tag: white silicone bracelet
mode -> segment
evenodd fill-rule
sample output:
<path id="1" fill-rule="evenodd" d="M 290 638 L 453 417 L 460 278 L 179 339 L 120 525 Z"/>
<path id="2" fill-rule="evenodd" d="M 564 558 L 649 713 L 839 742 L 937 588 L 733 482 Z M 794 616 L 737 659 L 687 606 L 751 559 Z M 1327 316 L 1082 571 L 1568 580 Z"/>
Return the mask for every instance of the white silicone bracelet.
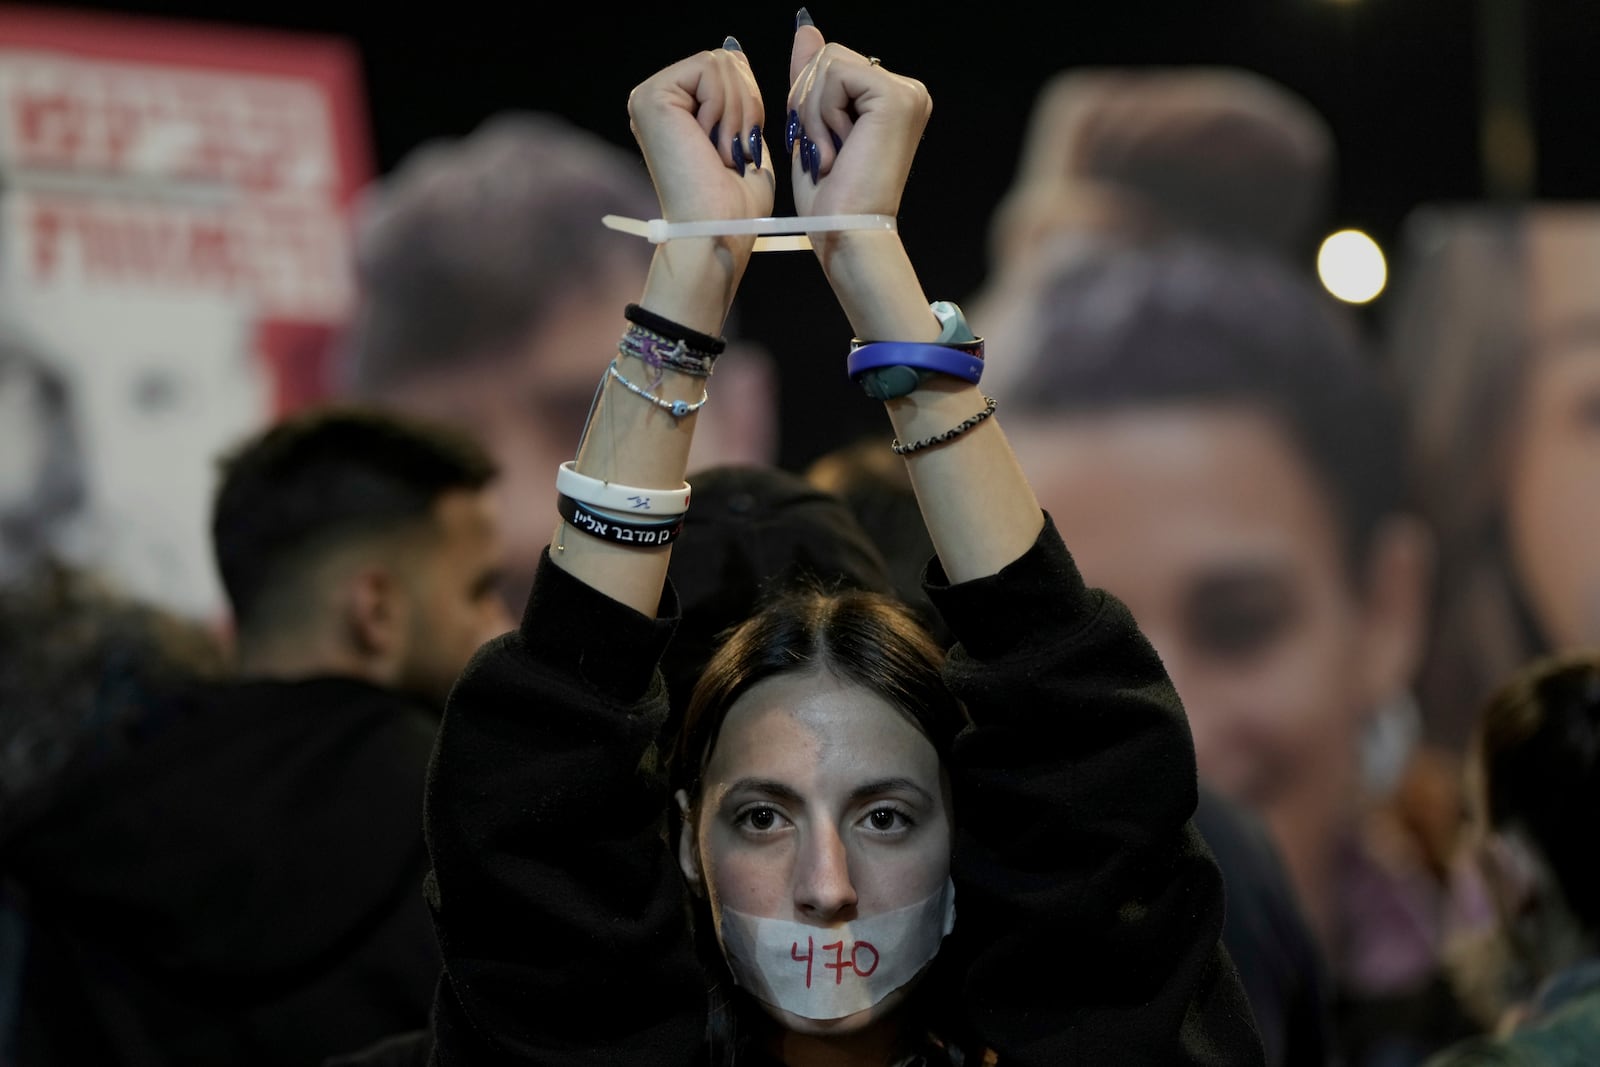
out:
<path id="1" fill-rule="evenodd" d="M 593 508 L 631 517 L 655 515 L 665 518 L 683 514 L 688 510 L 691 489 L 687 481 L 677 490 L 635 488 L 590 477 L 575 471 L 575 461 L 566 461 L 558 468 L 556 487 L 559 492 Z"/>
<path id="2" fill-rule="evenodd" d="M 807 233 L 859 229 L 895 232 L 898 226 L 894 216 L 879 214 L 773 217 L 675 222 L 659 218 L 644 220 L 615 215 L 605 215 L 601 220 L 608 228 L 643 237 L 656 244 L 675 238 L 702 236 L 758 235 L 789 235 L 785 236 L 760 236 L 755 243 L 754 251 L 806 250 L 811 247 Z"/>

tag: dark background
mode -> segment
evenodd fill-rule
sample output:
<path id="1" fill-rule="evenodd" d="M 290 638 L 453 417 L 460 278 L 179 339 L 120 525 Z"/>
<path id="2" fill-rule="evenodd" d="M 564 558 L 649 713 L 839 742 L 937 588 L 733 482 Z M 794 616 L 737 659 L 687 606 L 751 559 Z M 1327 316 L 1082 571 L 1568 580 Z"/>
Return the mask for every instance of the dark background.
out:
<path id="1" fill-rule="evenodd" d="M 1341 153 L 1330 225 L 1365 228 L 1392 254 L 1406 215 L 1418 204 L 1514 194 L 1560 199 L 1589 198 L 1600 186 L 1600 96 L 1594 86 L 1600 31 L 1600 0 L 1058 0 L 1054 3 L 901 4 L 818 0 L 808 8 L 823 33 L 925 81 L 936 105 L 899 221 L 930 298 L 963 299 L 983 278 L 987 218 L 1011 180 L 1034 93 L 1052 73 L 1077 65 L 1227 64 L 1250 68 L 1297 92 L 1327 117 Z M 794 6 L 759 2 L 500 4 L 469 2 L 356 6 L 243 0 L 146 0 L 57 6 L 183 18 L 339 35 L 358 47 L 363 61 L 375 164 L 382 172 L 430 137 L 461 135 L 501 108 L 538 108 L 560 112 L 615 142 L 632 147 L 625 111 L 627 90 L 662 64 L 735 34 L 750 56 L 769 106 L 783 99 Z M 887 432 L 880 409 L 843 381 L 842 358 L 849 329 L 806 253 L 764 257 L 736 309 L 741 332 L 767 344 L 781 360 L 784 397 L 781 462 L 796 466 L 858 432 Z M 1510 189 L 1486 179 L 1479 151 L 1480 113 L 1489 94 L 1525 108 L 1536 150 L 1532 180 Z M 1375 323 L 1383 313 L 1382 297 L 1360 314 Z M 777 214 L 793 212 L 781 180 Z"/>

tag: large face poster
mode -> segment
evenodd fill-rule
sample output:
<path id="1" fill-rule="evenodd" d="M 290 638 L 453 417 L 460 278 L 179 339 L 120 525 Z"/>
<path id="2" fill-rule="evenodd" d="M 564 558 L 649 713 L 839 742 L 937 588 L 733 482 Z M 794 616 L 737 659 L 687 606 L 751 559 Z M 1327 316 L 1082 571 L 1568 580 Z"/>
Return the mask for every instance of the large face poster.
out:
<path id="1" fill-rule="evenodd" d="M 1407 222 L 1400 288 L 1389 321 L 1391 357 L 1407 398 L 1419 500 L 1437 534 L 1436 601 L 1419 695 L 1432 733 L 1451 748 L 1463 748 L 1489 695 L 1533 658 L 1600 647 L 1600 352 L 1600 202 L 1548 201 L 1513 206 L 1425 204 Z"/>
<path id="2" fill-rule="evenodd" d="M 0 457 L 0 571 L 41 546 L 102 568 L 122 586 L 195 617 L 219 619 L 225 611 L 205 532 L 217 457 L 227 446 L 274 416 L 325 395 L 327 345 L 350 304 L 348 206 L 372 175 L 359 61 L 351 45 L 336 39 L 158 20 L 0 6 Z"/>

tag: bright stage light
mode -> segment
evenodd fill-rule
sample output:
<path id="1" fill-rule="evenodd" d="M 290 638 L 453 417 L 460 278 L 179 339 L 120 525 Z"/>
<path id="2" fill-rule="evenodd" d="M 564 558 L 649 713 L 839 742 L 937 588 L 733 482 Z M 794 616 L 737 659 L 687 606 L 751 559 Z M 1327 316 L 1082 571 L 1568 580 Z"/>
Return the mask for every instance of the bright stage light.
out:
<path id="1" fill-rule="evenodd" d="M 1382 292 L 1387 280 L 1387 267 L 1382 251 L 1373 239 L 1359 230 L 1347 229 L 1332 234 L 1323 241 L 1317 256 L 1318 275 L 1326 289 L 1336 297 L 1348 303 L 1360 304 L 1369 302 Z"/>

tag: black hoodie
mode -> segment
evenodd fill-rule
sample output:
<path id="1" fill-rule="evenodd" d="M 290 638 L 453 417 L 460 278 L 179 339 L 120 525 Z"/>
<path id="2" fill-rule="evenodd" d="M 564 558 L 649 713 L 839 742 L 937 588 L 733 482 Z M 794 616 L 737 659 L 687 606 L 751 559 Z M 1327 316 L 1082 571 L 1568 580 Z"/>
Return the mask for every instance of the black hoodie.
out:
<path id="1" fill-rule="evenodd" d="M 28 939 L 15 1054 L 21 1064 L 312 1065 L 395 1032 L 425 1025 L 440 961 L 421 887 L 427 863 L 421 831 L 422 788 L 438 719 L 432 710 L 397 693 L 353 679 L 323 678 L 296 682 L 246 682 L 194 688 L 157 714 L 125 751 L 67 779 L 0 830 L 0 867 L 26 913 Z"/>

